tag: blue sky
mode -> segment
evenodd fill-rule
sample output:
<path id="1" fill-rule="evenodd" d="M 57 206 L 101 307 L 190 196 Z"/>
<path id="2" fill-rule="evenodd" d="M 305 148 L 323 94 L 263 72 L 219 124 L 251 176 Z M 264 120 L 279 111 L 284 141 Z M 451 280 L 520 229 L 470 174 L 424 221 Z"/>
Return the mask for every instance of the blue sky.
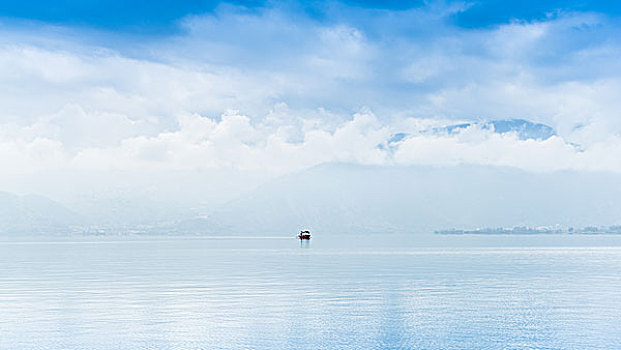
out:
<path id="1" fill-rule="evenodd" d="M 177 22 L 185 16 L 211 13 L 224 2 L 203 0 L 152 1 L 94 0 L 61 0 L 57 1 L 3 1 L 0 5 L 0 12 L 3 17 L 10 19 L 33 20 L 64 25 L 79 25 L 116 30 L 142 31 L 153 34 L 161 34 L 173 32 L 178 29 Z M 568 12 L 595 12 L 617 17 L 621 12 L 621 4 L 615 1 L 599 0 L 550 0 L 546 1 L 528 0 L 518 1 L 480 0 L 478 1 L 442 1 L 446 4 L 455 3 L 464 3 L 468 5 L 468 9 L 449 18 L 457 25 L 466 28 L 475 28 L 501 24 L 516 20 L 528 21 L 545 19 L 559 11 Z M 318 19 L 330 20 L 327 9 L 339 1 L 308 1 L 296 2 L 255 0 L 257 1 L 228 1 L 223 3 L 238 6 L 243 6 L 249 10 L 274 7 L 286 7 L 295 12 L 299 11 Z M 427 6 L 434 1 L 413 0 L 393 1 L 372 1 L 350 0 L 340 2 L 347 7 L 370 9 L 379 9 L 391 11 L 400 11 Z"/>
<path id="2" fill-rule="evenodd" d="M 621 171 L 621 102 L 617 96 L 621 88 L 621 41 L 620 5 L 607 1 L 321 1 L 299 2 L 113 1 L 36 1 L 0 3 L 0 126 L 0 160 L 11 173 L 51 170 L 159 169 L 164 171 L 224 168 L 269 171 L 278 174 L 334 161 L 367 164 L 481 164 L 511 166 L 534 171 L 567 169 Z M 515 118 L 543 123 L 556 129 L 556 136 L 546 140 L 527 140 L 475 126 L 447 136 L 428 132 L 451 124 Z M 389 148 L 382 146 L 396 134 L 408 135 Z"/>

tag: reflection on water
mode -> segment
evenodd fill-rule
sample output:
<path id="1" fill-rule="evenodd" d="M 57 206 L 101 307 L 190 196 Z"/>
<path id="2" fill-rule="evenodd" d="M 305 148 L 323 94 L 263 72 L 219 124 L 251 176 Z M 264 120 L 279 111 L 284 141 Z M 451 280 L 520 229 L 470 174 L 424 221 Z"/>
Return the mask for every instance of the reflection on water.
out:
<path id="1" fill-rule="evenodd" d="M 310 240 L 301 239 L 299 240 L 300 242 L 300 247 L 303 248 L 309 248 L 310 246 Z"/>
<path id="2" fill-rule="evenodd" d="M 621 349 L 621 248 L 616 240 L 590 241 L 586 238 L 521 241 L 514 238 L 497 238 L 499 245 L 485 241 L 470 247 L 462 243 L 449 248 L 410 239 L 372 236 L 362 241 L 317 236 L 312 243 L 291 238 L 242 239 L 234 238 L 197 239 L 177 238 L 145 240 L 107 239 L 42 242 L 0 242 L 0 349 L 87 349 L 136 348 L 169 349 L 206 348 L 316 349 L 399 348 L 506 348 Z M 612 247 L 594 247 L 592 242 L 611 243 Z"/>

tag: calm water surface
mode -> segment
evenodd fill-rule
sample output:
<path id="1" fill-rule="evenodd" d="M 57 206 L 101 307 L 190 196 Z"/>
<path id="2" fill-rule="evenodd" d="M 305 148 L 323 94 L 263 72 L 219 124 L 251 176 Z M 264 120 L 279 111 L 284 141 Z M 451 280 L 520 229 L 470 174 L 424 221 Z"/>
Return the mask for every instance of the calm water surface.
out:
<path id="1" fill-rule="evenodd" d="M 0 349 L 194 349 L 241 348 L 264 349 L 461 349 L 466 348 L 621 349 L 621 237 L 594 236 L 518 237 L 499 236 L 493 237 L 457 236 L 418 238 L 414 236 L 370 236 L 362 240 L 351 237 L 321 237 L 317 233 L 309 244 L 290 238 L 266 237 L 253 239 L 227 238 L 96 238 L 3 240 L 0 244 Z"/>

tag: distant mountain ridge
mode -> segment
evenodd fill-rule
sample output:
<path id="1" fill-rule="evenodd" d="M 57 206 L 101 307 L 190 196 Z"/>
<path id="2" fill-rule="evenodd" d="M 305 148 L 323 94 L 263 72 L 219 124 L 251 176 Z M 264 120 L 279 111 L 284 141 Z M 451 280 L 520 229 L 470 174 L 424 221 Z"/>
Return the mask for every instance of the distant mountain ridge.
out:
<path id="1" fill-rule="evenodd" d="M 539 173 L 504 167 L 466 165 L 446 167 L 420 166 L 371 166 L 337 163 L 329 163 L 277 178 L 210 211 L 201 211 L 194 208 L 166 212 L 166 208 L 136 201 L 100 207 L 101 216 L 93 217 L 86 215 L 97 207 L 79 208 L 74 212 L 55 202 L 40 196 L 18 196 L 0 192 L 0 234 L 128 234 L 255 235 L 290 235 L 303 228 L 328 234 L 388 233 L 393 232 L 418 233 L 457 229 L 467 231 L 483 227 L 609 227 L 621 224 L 621 174 L 567 171 Z M 117 213 L 127 211 L 125 217 Z"/>
<path id="2" fill-rule="evenodd" d="M 382 167 L 342 164 L 327 164 L 278 179 L 230 203 L 211 214 L 202 224 L 226 233 L 263 232 L 292 232 L 302 227 L 334 233 L 425 232 L 456 227 L 544 226 L 562 225 L 580 227 L 591 225 L 613 225 L 621 222 L 621 176 L 615 174 L 566 172 L 548 173 L 531 173 L 511 168 L 476 166 L 442 167 Z"/>
<path id="3" fill-rule="evenodd" d="M 0 234 L 58 234 L 69 233 L 74 225 L 79 225 L 81 222 L 78 215 L 60 204 L 45 197 L 33 195 L 20 196 L 0 191 Z"/>

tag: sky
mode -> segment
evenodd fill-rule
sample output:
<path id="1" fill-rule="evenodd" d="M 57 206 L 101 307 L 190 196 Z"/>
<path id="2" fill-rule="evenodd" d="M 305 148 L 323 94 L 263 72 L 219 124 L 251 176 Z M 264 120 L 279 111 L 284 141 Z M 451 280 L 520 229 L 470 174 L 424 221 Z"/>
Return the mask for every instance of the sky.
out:
<path id="1" fill-rule="evenodd" d="M 621 5 L 608 1 L 432 1 L 175 1 L 67 0 L 0 2 L 0 176 L 36 178 L 52 173 L 131 171 L 188 172 L 233 170 L 281 175 L 329 162 L 380 165 L 439 165 L 476 164 L 513 167 L 538 172 L 561 170 L 621 172 Z M 557 134 L 545 139 L 522 138 L 516 133 L 498 133 L 483 124 L 488 121 L 519 118 L 551 126 Z M 444 127 L 470 121 L 471 125 L 454 133 L 436 132 Z"/>

